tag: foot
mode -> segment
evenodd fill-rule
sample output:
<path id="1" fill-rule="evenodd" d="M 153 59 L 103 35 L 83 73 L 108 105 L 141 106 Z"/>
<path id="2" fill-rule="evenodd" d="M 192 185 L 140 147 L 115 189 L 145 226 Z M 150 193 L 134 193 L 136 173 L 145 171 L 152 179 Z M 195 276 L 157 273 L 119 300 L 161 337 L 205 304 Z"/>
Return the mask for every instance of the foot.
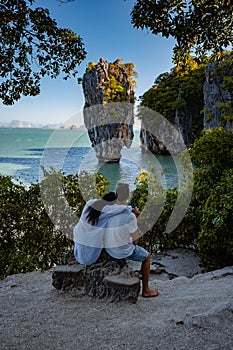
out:
<path id="1" fill-rule="evenodd" d="M 151 297 L 155 297 L 159 295 L 159 292 L 157 290 L 153 290 L 149 289 L 147 290 L 142 292 L 142 297 L 147 298 Z"/>

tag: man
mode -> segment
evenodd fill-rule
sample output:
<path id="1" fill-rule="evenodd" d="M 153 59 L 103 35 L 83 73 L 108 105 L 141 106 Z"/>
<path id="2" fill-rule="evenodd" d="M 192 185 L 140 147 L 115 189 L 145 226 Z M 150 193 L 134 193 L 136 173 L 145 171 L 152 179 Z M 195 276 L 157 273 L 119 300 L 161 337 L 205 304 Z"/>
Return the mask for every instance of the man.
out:
<path id="1" fill-rule="evenodd" d="M 109 218 L 104 236 L 105 248 L 109 255 L 117 259 L 127 258 L 127 259 L 135 261 L 141 261 L 142 263 L 141 269 L 142 279 L 142 297 L 155 297 L 160 293 L 149 288 L 150 259 L 150 253 L 143 248 L 137 245 L 138 240 L 139 236 L 136 216 L 133 212 L 129 213 L 125 212 L 120 212 L 120 213 Z M 116 188 L 117 205 L 125 206 L 129 197 L 129 188 L 128 184 L 119 183 Z"/>

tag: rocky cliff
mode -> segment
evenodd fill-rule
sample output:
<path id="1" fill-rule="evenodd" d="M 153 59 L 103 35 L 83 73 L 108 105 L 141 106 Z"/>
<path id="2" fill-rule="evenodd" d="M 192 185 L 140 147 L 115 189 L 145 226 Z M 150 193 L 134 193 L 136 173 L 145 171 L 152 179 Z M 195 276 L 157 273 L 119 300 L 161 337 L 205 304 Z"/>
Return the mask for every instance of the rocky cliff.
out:
<path id="1" fill-rule="evenodd" d="M 203 127 L 203 117 L 201 114 L 201 110 L 203 110 L 203 95 L 204 71 L 202 75 L 199 72 L 200 78 L 200 82 L 198 79 L 198 85 L 201 91 L 196 93 L 197 87 L 195 87 L 196 91 L 192 91 L 192 85 L 190 82 L 186 89 L 184 85 L 182 88 L 187 90 L 181 92 L 181 87 L 178 92 L 173 90 L 169 96 L 167 95 L 166 87 L 155 87 L 154 92 L 152 87 L 150 96 L 151 100 L 145 98 L 144 105 L 147 105 L 154 110 L 155 118 L 157 111 L 167 120 L 166 127 L 162 133 L 169 133 L 170 137 L 174 137 L 173 142 L 176 142 L 177 137 L 182 138 L 184 145 L 189 146 L 199 134 Z M 151 121 L 150 119 L 148 124 L 147 116 L 143 113 L 142 117 L 141 136 L 142 150 L 148 150 L 155 154 L 168 154 L 169 152 L 167 145 L 160 141 L 165 138 L 161 135 L 160 136 L 158 131 L 160 127 L 150 127 Z M 163 92 L 167 99 L 163 101 Z M 161 88 L 161 94 L 157 93 Z M 175 104 L 178 107 L 170 107 Z M 150 132 L 154 128 L 154 134 Z M 161 105 L 157 102 L 161 100 Z M 192 96 L 196 95 L 196 99 Z M 168 116 L 168 110 L 170 114 Z M 158 106 L 158 111 L 156 109 Z"/>
<path id="2" fill-rule="evenodd" d="M 134 116 L 133 115 L 134 90 L 133 88 L 134 82 L 132 78 L 135 74 L 133 69 L 134 65 L 130 63 L 123 64 L 120 59 L 110 63 L 101 58 L 97 64 L 90 62 L 83 77 L 83 82 L 82 82 L 85 99 L 84 114 L 84 121 L 85 125 L 88 130 L 89 137 L 94 148 L 98 159 L 105 162 L 116 162 L 120 160 L 121 156 L 121 150 L 123 146 L 130 147 L 134 136 L 133 131 Z"/>
<path id="3" fill-rule="evenodd" d="M 192 115 L 189 110 L 181 111 L 177 110 L 174 121 L 174 129 L 172 125 L 168 126 L 162 130 L 165 136 L 167 132 L 169 135 L 169 139 L 173 138 L 173 142 L 177 144 L 177 138 L 182 138 L 183 142 L 182 142 L 184 146 L 188 146 L 192 143 L 194 139 L 192 133 Z M 155 154 L 170 154 L 170 150 L 167 147 L 167 142 L 160 141 L 162 140 L 166 141 L 167 137 L 162 136 L 161 132 L 158 127 L 157 130 L 152 126 L 150 122 L 141 122 L 140 138 L 142 147 L 142 151 L 149 151 Z M 181 150 L 180 145 L 176 150 Z M 154 133 L 150 131 L 154 129 Z"/>
<path id="4" fill-rule="evenodd" d="M 204 92 L 204 128 L 210 129 L 215 128 L 221 126 L 229 130 L 233 130 L 233 120 L 228 119 L 224 117 L 224 109 L 229 108 L 231 108 L 232 100 L 231 94 L 228 90 L 223 88 L 224 77 L 232 77 L 233 71 L 231 67 L 229 66 L 222 69 L 221 68 L 222 63 L 217 62 L 213 62 L 206 67 L 206 79 L 203 90 Z"/>
<path id="5" fill-rule="evenodd" d="M 141 106 L 139 110 L 139 114 L 141 117 L 141 127 L 140 132 L 141 148 L 143 153 L 149 151 L 154 154 L 178 154 L 186 148 L 181 132 L 178 127 L 169 122 L 167 119 L 160 114 L 146 107 Z"/>
<path id="6" fill-rule="evenodd" d="M 193 143 L 195 139 L 199 138 L 203 128 L 210 129 L 216 128 L 220 126 L 228 130 L 233 130 L 233 53 L 228 53 L 218 62 L 213 62 L 207 65 L 194 66 L 191 70 L 187 70 L 186 74 L 181 78 L 174 70 L 169 74 L 161 79 L 155 86 L 150 89 L 143 95 L 142 104 L 160 113 L 170 120 L 182 137 L 186 146 L 188 146 Z M 145 119 L 142 115 L 141 141 L 143 150 L 148 150 L 154 153 L 158 153 L 167 154 L 167 148 L 156 135 L 159 132 L 151 133 L 151 127 L 145 127 Z"/>

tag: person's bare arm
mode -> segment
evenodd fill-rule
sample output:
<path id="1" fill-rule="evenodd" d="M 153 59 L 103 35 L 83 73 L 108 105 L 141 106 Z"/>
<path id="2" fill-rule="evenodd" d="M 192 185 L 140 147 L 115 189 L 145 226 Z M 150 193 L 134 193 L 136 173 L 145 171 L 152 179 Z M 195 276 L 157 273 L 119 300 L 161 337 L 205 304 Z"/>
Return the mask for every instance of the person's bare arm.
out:
<path id="1" fill-rule="evenodd" d="M 139 232 L 137 229 L 133 234 L 132 232 L 132 236 L 131 234 L 133 243 L 134 244 L 136 245 L 138 243 L 139 239 Z"/>
<path id="2" fill-rule="evenodd" d="M 132 208 L 132 211 L 138 219 L 138 216 L 139 218 L 140 212 L 137 208 Z"/>

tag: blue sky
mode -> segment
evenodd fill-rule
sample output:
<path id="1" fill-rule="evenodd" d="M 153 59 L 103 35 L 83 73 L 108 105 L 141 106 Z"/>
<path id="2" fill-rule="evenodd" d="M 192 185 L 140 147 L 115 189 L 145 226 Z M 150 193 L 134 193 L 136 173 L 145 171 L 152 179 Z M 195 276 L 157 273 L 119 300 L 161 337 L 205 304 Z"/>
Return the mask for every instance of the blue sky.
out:
<path id="1" fill-rule="evenodd" d="M 130 12 L 134 4 L 134 0 L 79 0 L 66 4 L 61 4 L 56 0 L 39 0 L 35 2 L 35 6 L 47 7 L 50 11 L 51 17 L 55 19 L 60 27 L 71 29 L 82 37 L 87 53 L 87 57 L 79 67 L 79 76 L 82 77 L 89 61 L 97 62 L 101 56 L 107 61 L 112 62 L 118 58 L 122 58 L 126 62 L 133 62 L 136 66 L 135 70 L 138 72 L 137 85 L 135 92 L 137 98 L 151 87 L 156 77 L 160 74 L 170 70 L 173 66 L 172 59 L 172 48 L 174 44 L 173 39 L 168 39 L 152 35 L 146 30 L 134 29 L 131 23 Z M 1 102 L 0 111 L 0 121 L 10 121 L 14 119 L 44 124 L 65 122 L 69 118 L 78 113 L 80 119 L 77 124 L 83 124 L 80 115 L 84 104 L 84 100 L 82 86 L 78 84 L 75 78 L 65 81 L 61 78 L 54 79 L 44 78 L 41 85 L 41 94 L 36 97 L 24 97 L 12 106 L 4 106 Z"/>

